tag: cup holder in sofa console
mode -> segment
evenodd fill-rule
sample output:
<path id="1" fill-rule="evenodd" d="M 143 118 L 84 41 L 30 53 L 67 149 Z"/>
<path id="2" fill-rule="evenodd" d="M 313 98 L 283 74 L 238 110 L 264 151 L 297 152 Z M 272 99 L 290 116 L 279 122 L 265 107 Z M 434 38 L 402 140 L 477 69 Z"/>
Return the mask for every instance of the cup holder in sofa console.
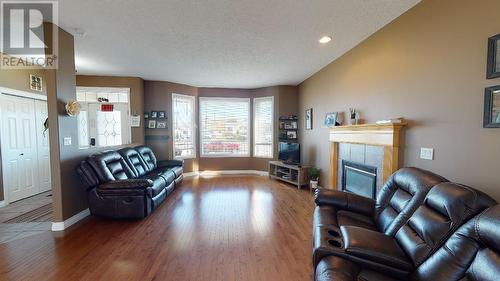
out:
<path id="1" fill-rule="evenodd" d="M 335 240 L 328 240 L 328 243 L 333 246 L 339 248 L 341 248 L 341 243 L 339 241 Z"/>
<path id="2" fill-rule="evenodd" d="M 328 234 L 329 234 L 334 237 L 339 237 L 340 235 L 340 233 L 338 231 L 334 230 L 328 230 Z"/>

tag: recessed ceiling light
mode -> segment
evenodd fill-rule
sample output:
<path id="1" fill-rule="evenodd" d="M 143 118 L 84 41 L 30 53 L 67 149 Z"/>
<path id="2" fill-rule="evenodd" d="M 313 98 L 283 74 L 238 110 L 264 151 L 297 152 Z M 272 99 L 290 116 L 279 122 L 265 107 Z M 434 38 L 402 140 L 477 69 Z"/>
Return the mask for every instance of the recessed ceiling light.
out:
<path id="1" fill-rule="evenodd" d="M 324 44 L 328 43 L 333 39 L 329 36 L 323 36 L 319 41 L 319 43 Z"/>

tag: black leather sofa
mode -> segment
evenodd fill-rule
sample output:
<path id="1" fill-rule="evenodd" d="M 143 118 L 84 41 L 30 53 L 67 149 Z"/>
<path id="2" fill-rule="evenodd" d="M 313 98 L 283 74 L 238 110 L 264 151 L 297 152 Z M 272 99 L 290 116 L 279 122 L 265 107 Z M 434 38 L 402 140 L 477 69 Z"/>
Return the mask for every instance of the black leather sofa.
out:
<path id="1" fill-rule="evenodd" d="M 450 182 L 441 177 L 430 172 L 414 168 L 404 168 L 392 175 L 382 188 L 376 201 L 349 193 L 330 190 L 318 190 L 315 198 L 317 206 L 314 213 L 313 234 L 313 262 L 316 280 L 483 280 L 494 280 L 487 278 L 500 276 L 499 252 L 500 248 L 500 210 L 495 200 L 483 193 L 470 187 Z M 482 233 L 480 225 L 484 225 L 485 240 L 481 241 Z M 496 276 L 478 271 L 497 272 Z M 483 256 L 478 255 L 484 248 Z"/>
<path id="2" fill-rule="evenodd" d="M 117 151 L 108 150 L 91 155 L 77 167 L 77 172 L 85 186 L 90 210 L 93 215 L 113 218 L 136 219 L 146 217 L 165 200 L 168 195 L 183 181 L 183 162 L 179 160 L 158 161 L 150 148 L 145 146 L 140 146 L 133 148 L 124 148 Z"/>

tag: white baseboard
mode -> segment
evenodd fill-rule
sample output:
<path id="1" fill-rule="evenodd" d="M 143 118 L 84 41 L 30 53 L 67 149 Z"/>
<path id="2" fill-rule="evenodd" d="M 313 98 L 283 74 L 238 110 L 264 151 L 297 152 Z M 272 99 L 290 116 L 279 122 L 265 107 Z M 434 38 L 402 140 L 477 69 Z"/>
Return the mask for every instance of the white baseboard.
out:
<path id="1" fill-rule="evenodd" d="M 268 176 L 268 172 L 264 171 L 252 170 L 221 170 L 217 171 L 208 171 L 192 172 L 184 173 L 184 177 L 186 178 L 199 176 L 206 177 L 214 176 L 227 175 L 253 175 L 264 176 Z"/>
<path id="2" fill-rule="evenodd" d="M 62 222 L 52 222 L 52 231 L 62 231 L 68 228 L 79 221 L 90 215 L 90 211 L 88 208 L 73 216 Z"/>
<path id="3" fill-rule="evenodd" d="M 6 202 L 7 201 L 0 201 L 0 207 L 4 207 L 8 205 Z"/>

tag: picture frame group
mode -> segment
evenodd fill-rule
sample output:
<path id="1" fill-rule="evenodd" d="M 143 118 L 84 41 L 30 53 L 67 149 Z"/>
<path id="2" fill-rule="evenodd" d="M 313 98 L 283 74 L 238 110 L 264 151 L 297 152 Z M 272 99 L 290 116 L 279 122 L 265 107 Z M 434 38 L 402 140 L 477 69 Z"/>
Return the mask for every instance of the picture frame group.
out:
<path id="1" fill-rule="evenodd" d="M 150 112 L 145 112 L 144 115 L 146 119 L 166 119 L 166 112 L 164 111 L 152 111 Z"/>

